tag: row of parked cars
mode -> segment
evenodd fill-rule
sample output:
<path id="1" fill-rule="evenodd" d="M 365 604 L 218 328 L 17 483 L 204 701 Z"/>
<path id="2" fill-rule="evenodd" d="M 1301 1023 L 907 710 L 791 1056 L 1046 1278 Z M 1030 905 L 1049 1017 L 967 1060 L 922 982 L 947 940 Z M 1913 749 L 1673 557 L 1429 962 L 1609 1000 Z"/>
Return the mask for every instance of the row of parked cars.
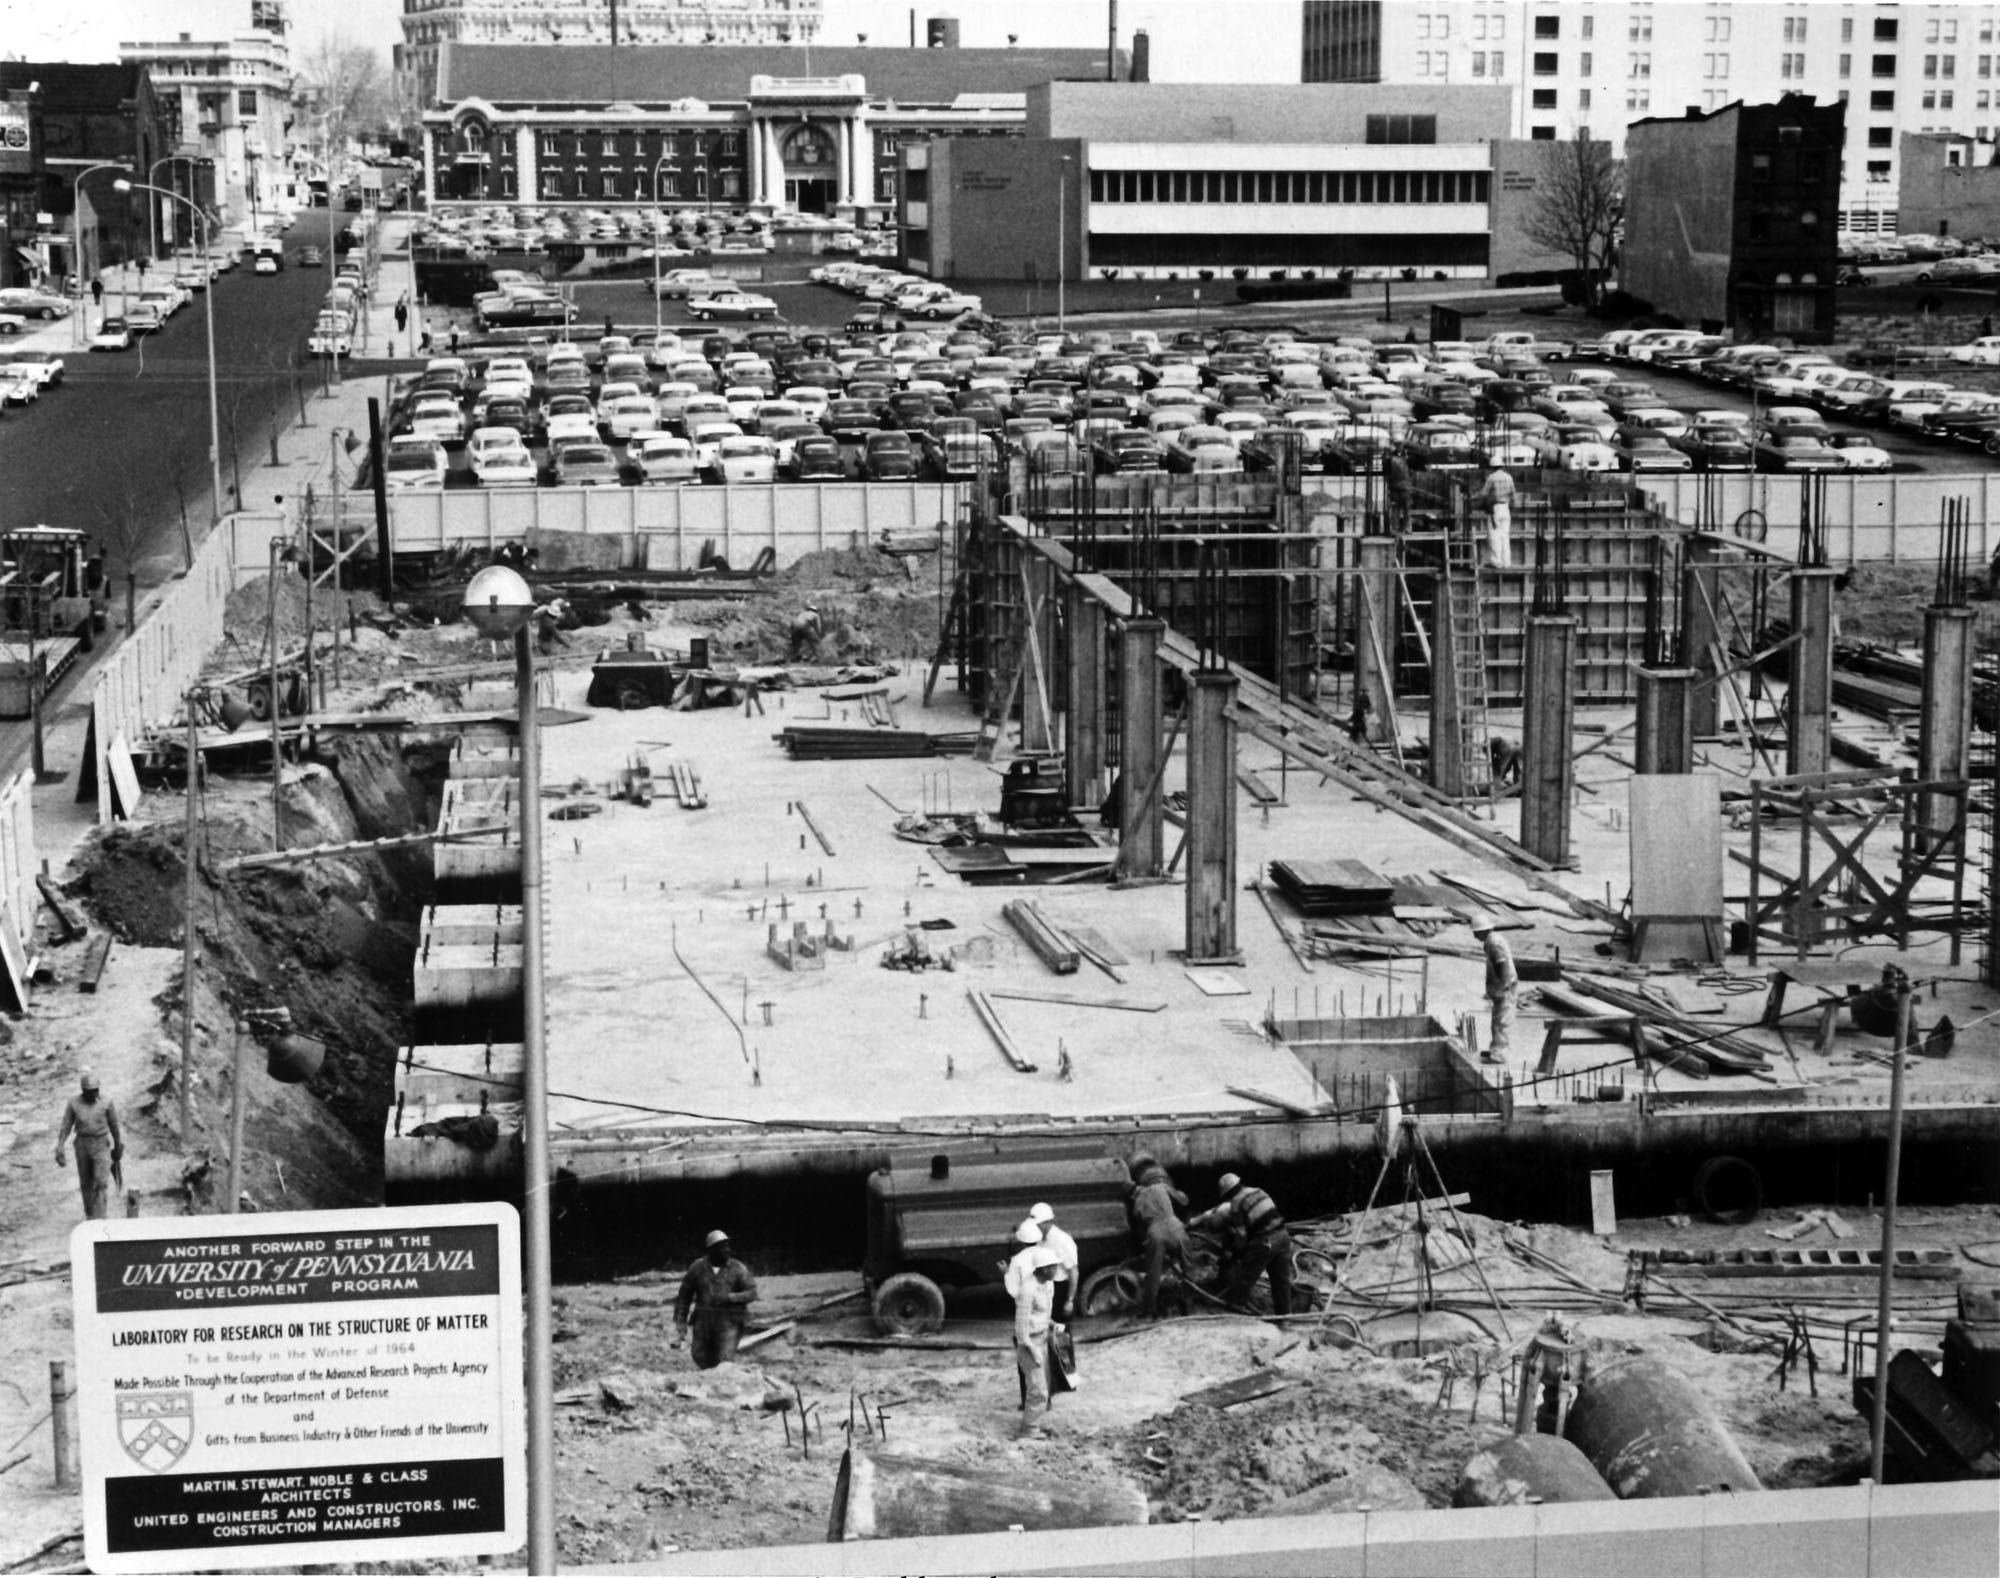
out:
<path id="1" fill-rule="evenodd" d="M 61 356 L 49 350 L 29 350 L 16 353 L 0 364 L 0 411 L 38 405 L 45 392 L 63 383 L 65 364 Z"/>
<path id="2" fill-rule="evenodd" d="M 876 303 L 907 318 L 940 321 L 952 320 L 983 311 L 982 297 L 960 292 L 941 282 L 858 261 L 837 261 L 811 268 L 807 278 Z"/>

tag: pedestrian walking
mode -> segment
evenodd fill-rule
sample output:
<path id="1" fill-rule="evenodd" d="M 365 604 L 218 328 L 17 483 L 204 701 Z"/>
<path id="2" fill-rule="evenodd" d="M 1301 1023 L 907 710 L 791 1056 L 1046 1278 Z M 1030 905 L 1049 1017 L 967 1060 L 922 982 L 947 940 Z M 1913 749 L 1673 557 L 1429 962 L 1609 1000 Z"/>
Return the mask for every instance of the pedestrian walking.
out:
<path id="1" fill-rule="evenodd" d="M 95 277 L 91 280 L 90 287 L 94 306 L 101 307 L 105 287 L 101 277 Z"/>
<path id="2" fill-rule="evenodd" d="M 1495 462 L 1490 468 L 1474 501 L 1484 506 L 1489 515 L 1487 558 L 1489 564 L 1498 568 L 1511 567 L 1511 506 L 1515 493 L 1515 486 L 1510 474 Z"/>
<path id="3" fill-rule="evenodd" d="M 74 1132 L 78 1180 L 87 1219 L 96 1220 L 106 1218 L 109 1190 L 122 1163 L 123 1150 L 122 1131 L 115 1103 L 102 1095 L 98 1076 L 88 1069 L 79 1075 L 80 1093 L 66 1102 L 55 1147 L 56 1165 L 66 1165 L 65 1144 Z"/>
<path id="4" fill-rule="evenodd" d="M 1482 1057 L 1483 1063 L 1496 1064 L 1505 1062 L 1510 1054 L 1511 1034 L 1515 1016 L 1515 996 L 1518 978 L 1510 948 L 1490 918 L 1482 918 L 1473 925 L 1473 935 L 1481 940 L 1485 957 L 1485 993 L 1490 1003 L 1490 1028 L 1489 1047 Z"/>
<path id="5" fill-rule="evenodd" d="M 1053 1209 L 1046 1203 L 1038 1202 L 1031 1208 L 1028 1220 L 1037 1226 L 1043 1243 L 1056 1252 L 1057 1270 L 1054 1286 L 1053 1319 L 1058 1326 L 1066 1325 L 1070 1317 L 1070 1309 L 1078 1281 L 1079 1253 L 1074 1238 L 1056 1224 Z"/>
<path id="6" fill-rule="evenodd" d="M 449 330 L 449 353 L 456 356 L 459 346 L 459 329 L 455 323 Z"/>
<path id="7" fill-rule="evenodd" d="M 399 299 L 394 308 L 394 316 L 398 333 L 404 332 L 407 327 L 409 312 L 406 299 Z"/>
<path id="8" fill-rule="evenodd" d="M 1030 1249 L 1029 1274 L 1022 1281 L 1015 1299 L 1014 1353 L 1021 1400 L 1021 1433 L 1039 1433 L 1046 1428 L 1046 1416 L 1051 1405 L 1048 1372 L 1057 1253 L 1044 1243 Z"/>
<path id="9" fill-rule="evenodd" d="M 1223 1294 L 1226 1304 L 1247 1311 L 1250 1297 L 1260 1279 L 1268 1273 L 1274 1313 L 1282 1317 L 1291 1313 L 1292 1270 L 1291 1263 L 1292 1246 L 1282 1214 L 1266 1192 L 1244 1183 L 1236 1174 L 1224 1174 L 1218 1182 L 1221 1203 L 1189 1224 L 1194 1229 L 1221 1229 L 1233 1254 Z"/>
<path id="10" fill-rule="evenodd" d="M 1145 1263 L 1140 1313 L 1150 1320 L 1158 1317 L 1159 1291 L 1168 1263 L 1184 1269 L 1188 1234 L 1177 1212 L 1188 1205 L 1188 1197 L 1175 1187 L 1165 1167 L 1149 1154 L 1141 1152 L 1133 1156 L 1127 1165 L 1132 1178 L 1132 1192 L 1127 1202 L 1128 1216 Z"/>
<path id="11" fill-rule="evenodd" d="M 691 1357 L 697 1368 L 712 1368 L 734 1358 L 756 1293 L 754 1278 L 746 1266 L 732 1256 L 730 1241 L 722 1230 L 708 1233 L 703 1257 L 686 1272 L 675 1303 L 676 1347 L 692 1336 Z"/>

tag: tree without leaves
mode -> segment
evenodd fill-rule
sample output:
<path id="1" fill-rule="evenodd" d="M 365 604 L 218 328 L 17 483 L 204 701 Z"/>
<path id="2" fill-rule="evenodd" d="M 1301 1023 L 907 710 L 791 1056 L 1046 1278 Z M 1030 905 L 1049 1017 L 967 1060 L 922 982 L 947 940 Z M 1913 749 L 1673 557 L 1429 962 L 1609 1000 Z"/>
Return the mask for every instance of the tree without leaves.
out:
<path id="1" fill-rule="evenodd" d="M 378 52 L 342 34 L 327 34 L 299 59 L 296 69 L 297 80 L 319 104 L 336 144 L 353 131 L 381 124 L 386 108 L 388 90 Z"/>
<path id="2" fill-rule="evenodd" d="M 1569 257 L 1578 272 L 1588 303 L 1595 304 L 1602 295 L 1601 274 L 1609 268 L 1624 209 L 1623 166 L 1611 157 L 1609 144 L 1579 136 L 1568 143 L 1552 143 L 1542 152 L 1534 200 L 1521 227 L 1524 235 L 1534 244 Z"/>

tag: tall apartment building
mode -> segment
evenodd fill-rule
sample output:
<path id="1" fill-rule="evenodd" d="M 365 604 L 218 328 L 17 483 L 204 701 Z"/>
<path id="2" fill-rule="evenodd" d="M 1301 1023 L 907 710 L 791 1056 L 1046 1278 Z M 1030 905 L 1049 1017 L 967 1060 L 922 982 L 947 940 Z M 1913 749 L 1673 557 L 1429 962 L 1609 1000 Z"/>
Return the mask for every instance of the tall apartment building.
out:
<path id="1" fill-rule="evenodd" d="M 1525 139 L 1565 139 L 1585 129 L 1622 155 L 1625 128 L 1639 119 L 1776 101 L 1789 92 L 1847 105 L 1838 220 L 1842 230 L 1869 232 L 1897 229 L 1902 134 L 1939 131 L 1990 145 L 2000 134 L 2000 3 L 1884 4 L 1826 0 L 1348 0 L 1304 0 L 1302 74 L 1305 82 L 1377 82 L 1431 88 L 1447 83 L 1505 84 L 1513 90 L 1512 134 Z"/>
<path id="2" fill-rule="evenodd" d="M 147 70 L 174 139 L 166 153 L 213 160 L 213 193 L 227 223 L 236 224 L 269 213 L 291 200 L 294 188 L 289 159 L 288 127 L 292 119 L 292 75 L 283 9 L 271 0 L 260 0 L 252 9 L 253 27 L 223 39 L 199 39 L 182 32 L 174 40 L 124 42 L 119 45 L 120 61 Z M 151 181 L 188 190 L 189 170 L 164 164 Z M 186 222 L 178 217 L 168 228 L 175 229 Z"/>
<path id="3" fill-rule="evenodd" d="M 439 47 L 446 42 L 534 44 L 812 44 L 820 31 L 823 0 L 403 0 L 403 43 L 395 47 L 393 66 L 417 109 L 429 109 L 436 99 Z"/>

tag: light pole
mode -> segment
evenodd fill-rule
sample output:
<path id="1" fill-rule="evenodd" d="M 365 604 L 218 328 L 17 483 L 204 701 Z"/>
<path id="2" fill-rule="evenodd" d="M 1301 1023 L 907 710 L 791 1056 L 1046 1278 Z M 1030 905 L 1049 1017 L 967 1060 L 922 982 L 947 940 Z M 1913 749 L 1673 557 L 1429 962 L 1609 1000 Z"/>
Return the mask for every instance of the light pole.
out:
<path id="1" fill-rule="evenodd" d="M 1067 219 L 1067 193 L 1069 173 L 1073 157 L 1065 154 L 1060 160 L 1058 218 L 1058 279 L 1057 283 L 1058 333 L 1066 333 Z"/>
<path id="2" fill-rule="evenodd" d="M 512 638 L 516 655 L 520 816 L 523 994 L 524 1132 L 523 1233 L 526 1310 L 525 1373 L 527 1397 L 528 1572 L 539 1575 L 556 1573 L 554 1470 L 548 1089 L 543 996 L 542 840 L 540 802 L 540 748 L 533 645 L 530 633 L 535 600 L 526 581 L 512 568 L 491 565 L 475 574 L 464 593 L 465 615 L 482 637 L 496 641 Z"/>
<path id="3" fill-rule="evenodd" d="M 74 180 L 75 195 L 73 203 L 73 236 L 74 254 L 73 267 L 79 288 L 78 303 L 74 316 L 72 340 L 74 345 L 82 345 L 84 338 L 84 321 L 88 311 L 81 306 L 85 292 L 81 198 L 84 180 L 91 174 L 104 169 L 116 169 L 130 175 L 132 167 L 116 161 L 95 163 L 79 171 Z M 114 185 L 123 190 L 127 183 L 119 182 Z"/>
<path id="4" fill-rule="evenodd" d="M 270 717 L 272 772 L 273 852 L 283 850 L 282 799 L 282 694 L 279 681 L 279 646 L 277 632 L 277 600 L 278 578 L 281 566 L 297 562 L 297 551 L 289 537 L 272 537 L 269 541 L 269 560 L 267 573 L 268 697 Z M 308 617 L 307 652 L 311 650 L 310 621 Z"/>
<path id="5" fill-rule="evenodd" d="M 204 291 L 208 374 L 208 389 L 211 425 L 209 453 L 212 485 L 211 526 L 219 524 L 221 517 L 222 484 L 220 467 L 219 420 L 219 404 L 214 325 L 214 284 L 211 279 L 210 288 Z M 204 269 L 208 268 L 209 258 L 208 214 L 204 208 L 180 194 L 151 184 L 119 180 L 113 184 L 120 191 L 141 190 L 168 197 L 190 209 L 195 216 Z"/>
<path id="6" fill-rule="evenodd" d="M 665 164 L 675 156 L 670 149 L 656 161 L 653 168 L 652 190 L 653 194 L 652 229 L 654 325 L 654 352 L 657 356 L 662 327 L 662 313 L 660 292 L 661 198 L 660 173 Z"/>
<path id="7" fill-rule="evenodd" d="M 198 166 L 202 161 L 202 156 L 186 154 L 171 154 L 154 161 L 149 167 L 147 177 L 148 182 L 154 181 L 161 166 L 184 162 L 192 166 Z M 150 239 L 152 255 L 157 259 L 160 255 L 158 249 L 158 214 L 157 205 L 149 202 L 148 206 Z M 202 263 L 205 272 L 210 260 L 203 258 Z M 176 186 L 171 189 L 174 195 L 179 196 Z M 194 184 L 191 178 L 191 193 Z"/>

